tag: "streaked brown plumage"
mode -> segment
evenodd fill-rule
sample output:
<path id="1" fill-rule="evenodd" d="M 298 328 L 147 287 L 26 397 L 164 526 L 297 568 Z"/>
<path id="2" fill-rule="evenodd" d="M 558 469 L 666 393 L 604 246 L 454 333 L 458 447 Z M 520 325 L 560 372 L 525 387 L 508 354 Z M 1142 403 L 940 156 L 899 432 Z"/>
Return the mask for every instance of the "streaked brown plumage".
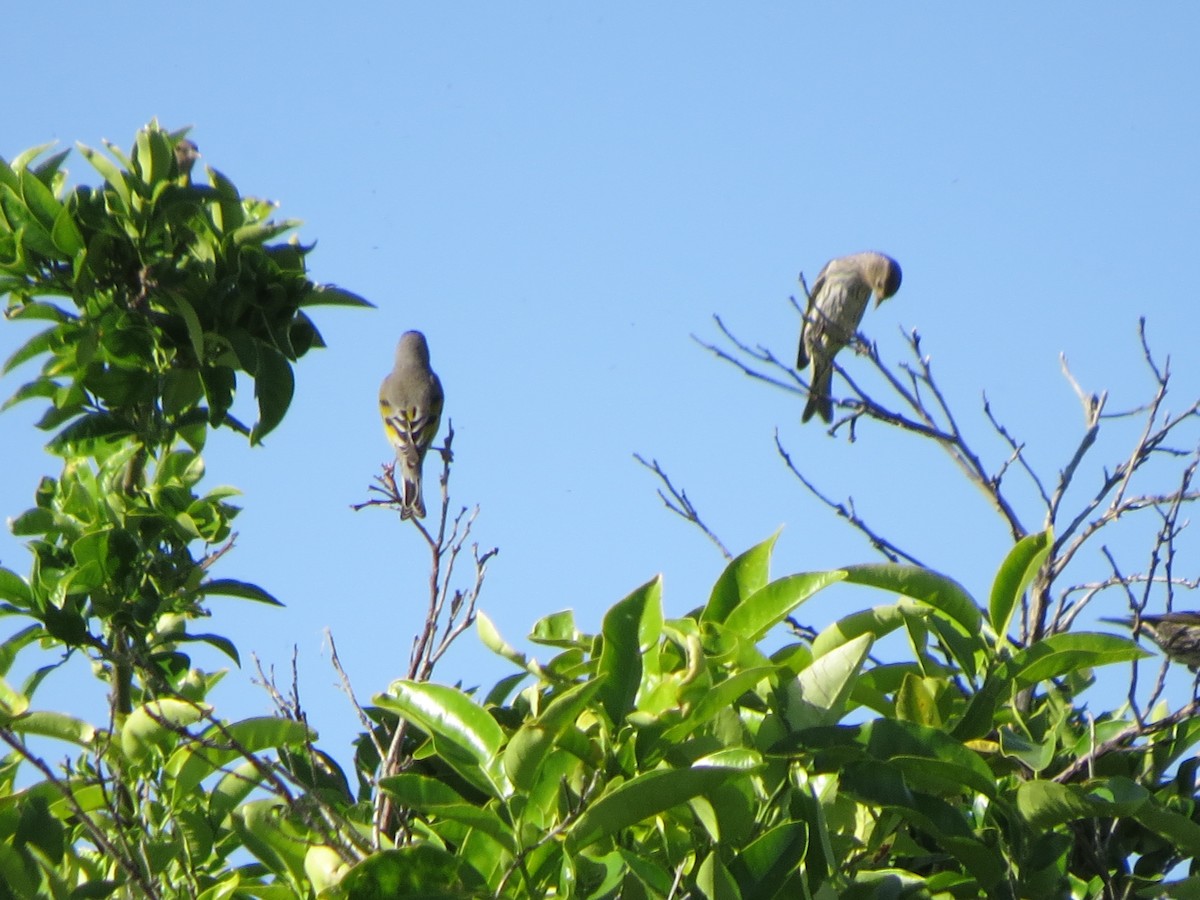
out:
<path id="1" fill-rule="evenodd" d="M 902 276 L 899 264 L 889 256 L 876 252 L 863 252 L 831 260 L 821 270 L 812 286 L 800 336 L 797 368 L 802 369 L 812 362 L 809 396 L 802 418 L 805 423 L 816 413 L 827 423 L 832 420 L 831 380 L 833 359 L 853 338 L 873 292 L 877 306 L 898 291 Z"/>
<path id="2" fill-rule="evenodd" d="M 1200 612 L 1174 611 L 1159 615 L 1144 615 L 1140 617 L 1141 631 L 1150 637 L 1170 659 L 1183 664 L 1193 671 L 1200 669 Z M 1132 628 L 1134 624 L 1133 618 L 1107 618 L 1102 621 L 1123 625 Z"/>

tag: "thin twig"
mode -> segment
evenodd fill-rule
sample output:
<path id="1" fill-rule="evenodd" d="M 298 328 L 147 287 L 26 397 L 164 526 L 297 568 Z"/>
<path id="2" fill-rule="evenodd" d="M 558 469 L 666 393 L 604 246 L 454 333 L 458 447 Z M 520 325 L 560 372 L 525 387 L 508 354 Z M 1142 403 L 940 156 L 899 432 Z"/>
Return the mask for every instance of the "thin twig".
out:
<path id="1" fill-rule="evenodd" d="M 656 459 L 649 462 L 638 453 L 632 454 L 635 460 L 656 475 L 665 487 L 666 493 L 660 487 L 657 492 L 667 509 L 699 528 L 718 548 L 726 559 L 733 559 L 732 555 L 725 545 L 702 519 L 694 505 L 689 499 L 685 490 L 676 487 Z"/>

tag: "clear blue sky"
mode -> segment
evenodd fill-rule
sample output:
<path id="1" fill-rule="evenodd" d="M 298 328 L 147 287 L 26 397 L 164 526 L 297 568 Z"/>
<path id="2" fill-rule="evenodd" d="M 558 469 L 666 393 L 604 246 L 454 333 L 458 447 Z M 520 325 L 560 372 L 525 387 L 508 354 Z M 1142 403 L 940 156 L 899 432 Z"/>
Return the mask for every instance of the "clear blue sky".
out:
<path id="1" fill-rule="evenodd" d="M 354 289 L 379 309 L 316 311 L 329 348 L 302 360 L 292 413 L 259 450 L 227 438 L 210 445 L 208 482 L 244 490 L 238 549 L 221 560 L 218 575 L 259 582 L 288 604 L 284 611 L 219 599 L 196 630 L 221 632 L 283 671 L 296 644 L 308 713 L 343 761 L 356 725 L 326 660 L 321 630 L 331 628 L 360 695 L 368 696 L 402 673 L 424 601 L 425 545 L 389 513 L 351 511 L 388 455 L 375 398 L 401 332 L 424 330 L 456 430 L 453 501 L 482 507 L 475 534 L 482 547 L 499 546 L 480 605 L 518 645 L 538 617 L 570 606 L 585 629 L 597 630 L 602 610 L 662 571 L 668 615 L 702 604 L 724 561 L 702 535 L 662 509 L 654 479 L 631 459 L 634 451 L 659 459 L 735 553 L 781 528 L 775 575 L 877 559 L 862 539 L 819 506 L 785 471 L 772 444 L 775 427 L 806 473 L 838 497 L 850 493 L 873 525 L 983 598 L 1009 543 L 1005 529 L 944 458 L 917 442 L 868 425 L 853 446 L 799 423 L 801 400 L 755 384 L 700 350 L 688 336 L 716 337 L 710 316 L 719 312 L 740 335 L 790 358 L 799 326 L 787 298 L 830 257 L 873 247 L 895 255 L 905 270 L 902 291 L 863 322 L 888 359 L 904 354 L 898 326 L 919 329 L 950 396 L 994 467 L 1005 457 L 978 413 L 982 391 L 1051 479 L 1080 433 L 1080 406 L 1057 369 L 1063 351 L 1086 389 L 1111 389 L 1114 410 L 1145 399 L 1153 386 L 1141 365 L 1135 322 L 1145 314 L 1155 349 L 1172 356 L 1178 409 L 1200 393 L 1195 277 L 1200 214 L 1199 6 L 1070 3 L 1017 8 L 964 4 L 293 4 L 208 3 L 189 7 L 140 2 L 82 8 L 57 25 L 29 6 L 6 11 L 8 90 L 0 156 L 50 140 L 124 145 L 154 115 L 170 129 L 190 124 L 204 158 L 247 193 L 279 200 L 282 216 L 302 219 L 314 278 Z M 58 471 L 30 424 L 41 410 L 31 403 L 0 416 L 0 515 L 30 506 L 38 474 Z M 439 671 L 441 681 L 489 685 L 511 670 L 467 635 Z M 267 708 L 245 670 L 232 672 L 216 699 L 231 717 Z M 888 596 L 845 589 L 801 611 L 816 626 Z M 78 704 L 76 681 L 49 682 L 42 703 Z M 27 573 L 27 554 L 5 533 L 0 562 Z M 23 323 L 0 326 L 3 356 L 31 332 Z M 98 180 L 78 154 L 67 163 L 75 179 Z M 0 384 L 6 397 L 29 371 L 22 369 Z M 1096 455 L 1115 463 L 1123 438 Z M 1183 567 L 1198 568 L 1195 540 Z M 1144 561 L 1131 543 L 1129 569 Z M 1107 574 L 1096 550 L 1092 574 Z M 1114 594 L 1101 611 L 1122 611 Z"/>

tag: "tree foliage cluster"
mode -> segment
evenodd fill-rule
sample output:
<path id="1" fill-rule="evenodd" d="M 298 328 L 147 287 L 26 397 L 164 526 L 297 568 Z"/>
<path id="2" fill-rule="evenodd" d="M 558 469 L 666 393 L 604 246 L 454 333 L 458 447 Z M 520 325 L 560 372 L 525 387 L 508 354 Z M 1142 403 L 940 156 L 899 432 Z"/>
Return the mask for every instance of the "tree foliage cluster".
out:
<path id="1" fill-rule="evenodd" d="M 233 722 L 221 716 L 211 694 L 224 673 L 200 670 L 188 650 L 199 641 L 241 662 L 228 636 L 193 631 L 214 594 L 276 604 L 260 586 L 212 575 L 231 544 L 231 492 L 201 490 L 206 433 L 229 426 L 256 442 L 278 424 L 293 398 L 292 365 L 322 341 L 305 309 L 365 300 L 306 278 L 306 246 L 280 238 L 293 228 L 212 168 L 200 185 L 175 155 L 181 136 L 151 124 L 137 134 L 132 152 L 79 150 L 103 180 L 97 187 L 68 187 L 59 155 L 40 147 L 0 165 L 0 291 L 9 295 L 8 317 L 47 323 L 5 366 L 40 360 L 42 369 L 9 402 L 40 400 L 61 473 L 36 486 L 33 506 L 11 522 L 31 551 L 28 575 L 0 568 L 0 612 L 10 624 L 0 655 L 0 897 L 328 898 L 439 897 L 995 897 L 1194 896 L 1197 881 L 1167 874 L 1200 857 L 1194 749 L 1200 737 L 1196 706 L 1138 708 L 1132 684 L 1128 705 L 1094 712 L 1081 699 L 1098 669 L 1148 656 L 1130 637 L 1073 630 L 1074 617 L 1050 604 L 1065 534 L 1089 529 L 1087 514 L 1062 529 L 1015 530 L 986 599 L 894 552 L 895 545 L 872 535 L 890 561 L 771 578 L 772 538 L 731 559 L 706 601 L 683 616 L 668 618 L 657 578 L 610 607 L 597 634 L 581 633 L 569 611 L 543 616 L 530 635 L 544 662 L 515 649 L 476 607 L 492 552 L 473 547 L 474 577 L 460 577 L 475 514 L 449 508 L 449 439 L 443 451 L 441 520 L 418 529 L 432 554 L 427 617 L 405 676 L 357 707 L 363 725 L 349 774 L 317 740 L 298 699 L 269 685 L 277 713 Z M 38 707 L 38 686 L 73 655 L 86 657 L 110 697 L 107 719 L 93 723 Z M 446 646 L 470 628 L 515 671 L 495 686 L 466 689 L 436 683 L 433 670 Z M 841 584 L 879 602 L 817 631 L 787 629 L 803 602 Z M 969 475 L 978 459 L 944 422 L 897 414 L 861 395 L 850 413 L 912 428 L 956 453 Z M 1191 481 L 1144 504 L 1165 516 L 1157 549 L 1170 550 Z M 246 426 L 231 414 L 239 374 L 254 381 L 257 420 Z M 1175 588 L 1180 580 L 1154 572 L 1096 588 Z M 392 505 L 395 488 L 385 470 L 371 505 Z M 14 685 L 11 675 L 33 658 L 33 675 Z"/>

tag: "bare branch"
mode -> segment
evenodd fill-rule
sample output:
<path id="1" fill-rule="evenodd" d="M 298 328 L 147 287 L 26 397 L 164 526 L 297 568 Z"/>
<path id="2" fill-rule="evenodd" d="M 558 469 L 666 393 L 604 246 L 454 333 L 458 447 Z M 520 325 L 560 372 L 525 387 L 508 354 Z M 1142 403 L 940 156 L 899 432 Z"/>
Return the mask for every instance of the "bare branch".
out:
<path id="1" fill-rule="evenodd" d="M 450 514 L 449 480 L 452 461 L 453 423 L 449 422 L 444 446 L 435 449 L 441 457 L 442 467 L 439 482 L 441 499 L 440 513 L 432 530 L 419 517 L 406 520 L 418 531 L 430 552 L 430 564 L 426 610 L 422 625 L 414 636 L 407 674 L 408 680 L 429 681 L 437 664 L 455 640 L 475 622 L 477 601 L 482 589 L 488 563 L 498 552 L 497 547 L 481 553 L 477 545 L 472 545 L 475 568 L 474 584 L 466 592 L 452 589 L 457 561 L 468 541 L 479 510 L 463 507 L 454 516 Z M 408 727 L 408 721 L 401 718 L 385 749 L 378 743 L 380 762 L 376 776 L 373 823 L 373 845 L 377 850 L 383 845 L 383 832 L 394 823 L 396 808 L 390 795 L 378 788 L 378 781 L 402 770 L 407 763 L 402 754 Z M 368 489 L 381 495 L 381 499 L 372 499 L 352 507 L 357 510 L 373 505 L 399 509 L 403 502 L 396 488 L 390 464 Z M 348 678 L 343 681 L 348 690 Z"/>
<path id="2" fill-rule="evenodd" d="M 872 529 L 858 516 L 850 498 L 845 504 L 839 503 L 826 496 L 807 479 L 796 467 L 790 455 L 784 447 L 776 429 L 775 436 L 776 448 L 788 468 L 809 492 L 866 537 L 872 546 L 892 562 L 906 561 L 913 565 L 924 567 L 919 559 L 884 538 Z"/>
<path id="3" fill-rule="evenodd" d="M 668 476 L 655 459 L 650 462 L 635 452 L 633 455 L 637 462 L 654 473 L 664 485 L 666 492 L 660 487 L 657 492 L 667 509 L 696 526 L 716 545 L 726 559 L 733 559 L 732 555 L 720 539 L 705 523 L 683 489 L 677 489 Z"/>

